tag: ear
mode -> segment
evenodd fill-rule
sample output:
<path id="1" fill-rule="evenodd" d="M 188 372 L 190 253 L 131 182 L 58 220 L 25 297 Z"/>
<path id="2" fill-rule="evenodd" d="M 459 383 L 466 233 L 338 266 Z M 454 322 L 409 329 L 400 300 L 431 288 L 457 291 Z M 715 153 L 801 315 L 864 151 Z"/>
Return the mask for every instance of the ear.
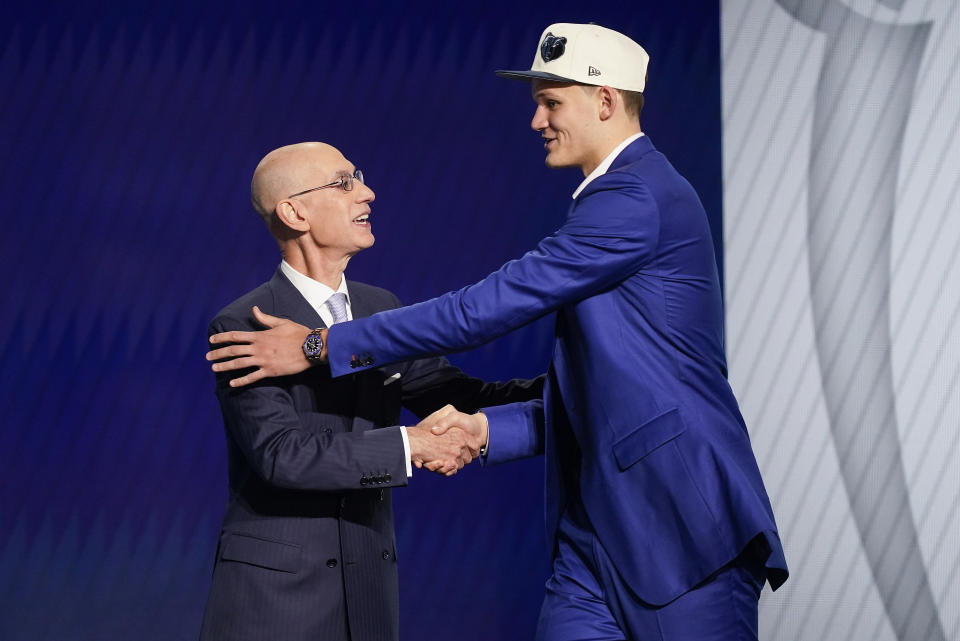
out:
<path id="1" fill-rule="evenodd" d="M 601 86 L 596 94 L 599 101 L 599 116 L 602 121 L 610 119 L 617 111 L 622 109 L 622 102 L 621 97 L 618 91 L 608 86 Z"/>
<path id="2" fill-rule="evenodd" d="M 302 205 L 293 200 L 285 199 L 277 203 L 275 211 L 278 220 L 281 224 L 290 229 L 297 232 L 304 232 L 308 231 L 310 227 L 309 223 L 301 209 Z"/>

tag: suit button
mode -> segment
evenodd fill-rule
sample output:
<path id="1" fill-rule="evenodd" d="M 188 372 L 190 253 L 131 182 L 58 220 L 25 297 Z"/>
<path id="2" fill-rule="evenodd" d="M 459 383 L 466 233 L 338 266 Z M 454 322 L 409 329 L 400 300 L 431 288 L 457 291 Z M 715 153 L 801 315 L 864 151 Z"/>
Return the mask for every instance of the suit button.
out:
<path id="1" fill-rule="evenodd" d="M 391 557 L 390 551 L 384 550 L 382 553 L 382 558 L 385 560 L 389 560 Z"/>
<path id="2" fill-rule="evenodd" d="M 392 478 L 391 474 L 387 473 L 384 477 L 385 482 L 389 482 L 388 483 L 392 480 Z"/>
<path id="3" fill-rule="evenodd" d="M 332 433 L 332 429 L 327 427 L 328 428 L 323 428 L 322 432 L 326 434 L 328 434 Z"/>
<path id="4" fill-rule="evenodd" d="M 331 558 L 326 561 L 326 566 L 329 568 L 335 568 L 337 565 L 337 561 L 335 558 Z"/>
<path id="5" fill-rule="evenodd" d="M 360 480 L 360 484 L 363 485 L 367 485 L 370 481 L 367 476 L 362 476 Z"/>

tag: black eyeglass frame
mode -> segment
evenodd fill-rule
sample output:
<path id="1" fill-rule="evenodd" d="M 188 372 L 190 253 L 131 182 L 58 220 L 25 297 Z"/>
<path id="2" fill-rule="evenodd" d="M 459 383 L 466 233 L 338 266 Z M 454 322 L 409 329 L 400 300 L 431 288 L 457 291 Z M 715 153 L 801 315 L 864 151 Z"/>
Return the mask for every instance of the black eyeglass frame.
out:
<path id="1" fill-rule="evenodd" d="M 357 167 L 351 175 L 345 175 L 330 183 L 295 193 L 286 198 L 292 198 L 323 189 L 335 187 L 340 187 L 345 192 L 353 191 L 354 181 L 358 181 L 362 184 L 364 184 L 363 172 Z"/>

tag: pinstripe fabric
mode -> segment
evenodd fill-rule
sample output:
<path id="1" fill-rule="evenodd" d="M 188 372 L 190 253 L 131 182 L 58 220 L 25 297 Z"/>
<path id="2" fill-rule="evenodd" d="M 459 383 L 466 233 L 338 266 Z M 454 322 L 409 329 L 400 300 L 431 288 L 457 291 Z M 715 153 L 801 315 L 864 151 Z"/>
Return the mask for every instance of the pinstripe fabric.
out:
<path id="1" fill-rule="evenodd" d="M 301 641 L 320 640 L 387 641 L 398 638 L 398 597 L 396 549 L 390 488 L 407 484 L 404 450 L 398 424 L 401 402 L 422 417 L 448 401 L 468 412 L 487 405 L 535 398 L 542 392 L 539 383 L 486 384 L 469 378 L 438 357 L 331 380 L 327 367 L 316 367 L 296 376 L 264 381 L 246 388 L 230 388 L 228 375 L 218 375 L 217 390 L 226 429 L 231 490 L 219 542 L 212 583 L 201 634 L 203 640 L 265 641 L 270 640 Z M 311 326 L 323 326 L 316 312 L 278 269 L 273 279 L 225 308 L 211 324 L 211 332 L 254 327 L 251 306 Z M 350 281 L 352 311 L 355 318 L 400 305 L 389 291 Z"/>
<path id="2" fill-rule="evenodd" d="M 228 441 L 231 495 L 224 520 L 201 638 L 238 640 L 393 639 L 398 638 L 398 597 L 392 505 L 388 487 L 407 484 L 403 448 L 398 430 L 372 428 L 395 424 L 401 397 L 382 385 L 383 375 L 355 377 L 338 385 L 317 368 L 288 383 L 273 383 L 240 392 L 218 384 Z M 254 304 L 316 327 L 324 323 L 279 271 L 272 281 L 225 309 L 211 327 L 249 326 L 250 307 Z M 357 313 L 366 305 L 375 309 L 391 306 L 392 298 L 384 291 L 351 283 Z M 277 420 L 288 422 L 272 427 Z"/>

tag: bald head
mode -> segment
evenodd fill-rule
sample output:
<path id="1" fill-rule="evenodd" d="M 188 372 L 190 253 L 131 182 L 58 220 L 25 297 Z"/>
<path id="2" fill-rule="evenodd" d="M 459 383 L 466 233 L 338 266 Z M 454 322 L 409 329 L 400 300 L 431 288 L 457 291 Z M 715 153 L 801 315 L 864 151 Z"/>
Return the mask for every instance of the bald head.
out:
<path id="1" fill-rule="evenodd" d="M 278 148 L 268 153 L 255 168 L 251 184 L 251 202 L 258 214 L 270 225 L 277 204 L 294 193 L 314 187 L 317 177 L 331 173 L 332 169 L 343 165 L 347 161 L 338 149 L 326 144 L 318 142 L 305 142 Z"/>

